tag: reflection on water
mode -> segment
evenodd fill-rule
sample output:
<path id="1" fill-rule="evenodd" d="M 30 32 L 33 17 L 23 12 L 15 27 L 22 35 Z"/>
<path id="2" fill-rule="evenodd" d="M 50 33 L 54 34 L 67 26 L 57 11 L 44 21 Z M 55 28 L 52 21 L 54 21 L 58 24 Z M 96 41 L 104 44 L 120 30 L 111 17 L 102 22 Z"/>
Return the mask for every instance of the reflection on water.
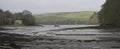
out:
<path id="1" fill-rule="evenodd" d="M 34 35 L 40 36 L 38 35 L 52 36 L 64 38 L 70 39 L 85 40 L 93 40 L 108 39 L 116 39 L 120 38 L 119 35 L 120 35 L 119 31 L 120 33 L 120 29 L 76 29 L 70 30 L 56 31 L 50 31 L 48 30 L 53 30 L 66 28 L 79 27 L 83 27 L 94 26 L 96 25 L 60 25 L 60 27 L 55 27 L 52 25 L 44 25 L 44 27 L 39 26 L 35 26 L 23 27 L 8 27 L 6 28 L 15 29 L 11 31 L 12 30 L 0 31 L 3 32 L 15 33 L 19 34 Z"/>
<path id="2" fill-rule="evenodd" d="M 39 26 L 35 26 L 21 27 L 6 27 L 4 28 L 8 28 L 13 30 L 8 30 L 0 31 L 1 32 L 3 32 L 0 35 L 0 49 L 6 48 L 6 49 L 10 48 L 8 49 L 14 49 L 12 48 L 17 49 L 21 48 L 24 49 L 40 49 L 38 48 L 45 49 L 120 49 L 120 42 L 119 38 L 120 40 L 120 35 L 119 31 L 120 29 L 78 29 L 64 30 L 60 30 L 59 32 L 58 29 L 70 28 L 75 27 L 89 27 L 86 25 L 62 25 L 59 27 L 55 27 L 52 25 L 47 25 L 43 27 Z M 68 39 L 77 39 L 75 40 L 66 40 Z M 49 31 L 51 30 L 57 30 L 57 31 Z M 32 35 L 30 36 L 23 36 L 25 35 Z M 11 34 L 5 34 L 7 33 L 13 33 Z M 15 35 L 17 34 L 23 34 L 21 35 Z M 109 43 L 108 41 L 106 42 L 106 40 L 109 40 Z M 60 38 L 55 38 L 55 37 L 59 37 Z M 116 40 L 114 41 L 110 41 L 111 40 Z M 104 40 L 105 40 L 105 41 L 101 41 Z M 13 45 L 15 46 L 10 46 Z M 116 41 L 117 39 L 117 43 Z M 12 41 L 12 45 L 11 43 Z"/>
<path id="3" fill-rule="evenodd" d="M 85 29 L 83 30 L 68 30 L 64 31 L 54 32 L 55 35 L 59 37 L 67 38 L 72 39 L 85 40 L 95 40 L 108 39 L 113 39 L 113 38 L 115 39 L 118 38 L 116 39 L 120 38 L 119 34 L 120 36 L 119 31 L 116 31 L 119 29 L 110 29 L 104 30 L 106 29 L 102 30 L 104 29 Z"/>

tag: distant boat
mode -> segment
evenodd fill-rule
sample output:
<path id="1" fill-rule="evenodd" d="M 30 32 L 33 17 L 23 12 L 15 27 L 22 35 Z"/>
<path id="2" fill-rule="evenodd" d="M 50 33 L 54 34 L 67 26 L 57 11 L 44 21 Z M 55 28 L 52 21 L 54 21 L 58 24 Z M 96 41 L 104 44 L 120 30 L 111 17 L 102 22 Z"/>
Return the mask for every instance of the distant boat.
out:
<path id="1" fill-rule="evenodd" d="M 60 25 L 58 24 L 53 25 L 56 27 L 60 27 Z"/>

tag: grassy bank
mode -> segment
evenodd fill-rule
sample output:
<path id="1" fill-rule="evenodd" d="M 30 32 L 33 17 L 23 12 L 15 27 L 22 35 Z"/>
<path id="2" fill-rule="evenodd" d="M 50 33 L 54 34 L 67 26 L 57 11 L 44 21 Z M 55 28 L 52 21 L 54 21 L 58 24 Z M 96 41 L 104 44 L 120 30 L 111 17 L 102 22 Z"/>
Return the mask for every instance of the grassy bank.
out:
<path id="1" fill-rule="evenodd" d="M 35 15 L 35 16 L 37 23 L 42 24 L 86 24 L 91 16 L 94 12 L 92 11 L 82 11 L 78 12 L 65 12 L 53 13 L 39 14 Z"/>

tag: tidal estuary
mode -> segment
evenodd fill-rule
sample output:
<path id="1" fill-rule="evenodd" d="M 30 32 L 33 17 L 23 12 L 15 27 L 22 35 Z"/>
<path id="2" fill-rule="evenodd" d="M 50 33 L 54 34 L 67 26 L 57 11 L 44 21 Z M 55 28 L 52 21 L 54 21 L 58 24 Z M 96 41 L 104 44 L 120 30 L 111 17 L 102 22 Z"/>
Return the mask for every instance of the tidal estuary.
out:
<path id="1" fill-rule="evenodd" d="M 18 27 L 11 27 L 5 26 L 2 28 L 7 28 L 11 30 L 1 30 L 0 32 L 1 32 L 0 36 L 1 34 L 0 41 L 0 49 L 120 49 L 120 29 L 75 29 L 61 30 L 59 29 L 69 28 L 82 27 L 97 26 L 95 25 L 61 25 L 58 27 L 53 26 L 55 25 L 46 25 L 42 26 L 34 26 Z M 15 46 L 10 46 L 13 45 Z"/>

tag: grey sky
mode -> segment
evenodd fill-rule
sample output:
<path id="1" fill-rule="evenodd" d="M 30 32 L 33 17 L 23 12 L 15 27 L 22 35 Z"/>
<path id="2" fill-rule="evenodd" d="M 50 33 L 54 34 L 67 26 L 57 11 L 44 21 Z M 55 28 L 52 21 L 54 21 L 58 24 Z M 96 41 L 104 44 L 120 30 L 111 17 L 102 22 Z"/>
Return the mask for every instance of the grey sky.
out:
<path id="1" fill-rule="evenodd" d="M 90 10 L 93 11 L 97 11 L 101 9 L 101 5 L 106 1 L 104 0 L 0 0 L 0 8 L 5 10 L 9 10 L 13 12 L 20 12 L 24 10 L 28 10 L 35 14 L 36 13 L 41 13 L 56 12 L 65 12 L 80 11 L 86 11 Z"/>

